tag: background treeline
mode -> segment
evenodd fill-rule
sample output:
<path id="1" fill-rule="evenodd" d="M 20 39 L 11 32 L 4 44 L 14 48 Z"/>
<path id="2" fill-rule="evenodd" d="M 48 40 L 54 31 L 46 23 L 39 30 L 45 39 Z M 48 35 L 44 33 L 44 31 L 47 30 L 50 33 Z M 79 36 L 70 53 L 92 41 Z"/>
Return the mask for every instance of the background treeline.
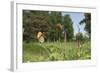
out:
<path id="1" fill-rule="evenodd" d="M 64 42 L 68 41 L 73 40 L 74 34 L 73 23 L 71 17 L 70 19 L 70 15 L 66 14 L 68 15 L 62 15 L 62 12 L 46 11 L 35 11 L 27 10 L 23 10 L 23 40 L 27 42 L 37 42 L 37 34 L 38 32 L 42 32 L 43 33 L 44 31 L 44 37 L 46 42 L 53 42 L 58 41 L 62 42 L 60 41 Z M 84 14 L 85 18 L 84 19 L 80 21 L 80 25 L 81 24 L 85 23 L 85 29 L 87 32 L 90 39 L 91 31 L 91 15 L 90 13 L 86 13 Z M 76 38 L 81 38 L 82 40 L 83 35 L 80 31 L 79 33 L 76 34 Z"/>

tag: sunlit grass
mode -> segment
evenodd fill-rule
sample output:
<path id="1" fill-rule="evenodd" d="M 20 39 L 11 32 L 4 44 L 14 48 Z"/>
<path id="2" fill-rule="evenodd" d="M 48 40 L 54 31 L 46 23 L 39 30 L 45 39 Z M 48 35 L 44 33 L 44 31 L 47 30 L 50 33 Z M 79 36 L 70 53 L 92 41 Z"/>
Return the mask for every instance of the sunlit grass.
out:
<path id="1" fill-rule="evenodd" d="M 91 57 L 91 49 L 90 42 L 85 42 L 81 44 L 80 43 L 81 47 L 79 49 L 78 44 L 77 42 L 65 42 L 67 43 L 61 42 L 63 43 L 59 42 L 49 42 L 41 43 L 37 43 L 33 42 L 35 43 L 23 43 L 23 62 L 34 62 L 47 61 L 51 61 L 66 60 L 79 60 L 83 59 L 81 60 L 90 59 Z"/>

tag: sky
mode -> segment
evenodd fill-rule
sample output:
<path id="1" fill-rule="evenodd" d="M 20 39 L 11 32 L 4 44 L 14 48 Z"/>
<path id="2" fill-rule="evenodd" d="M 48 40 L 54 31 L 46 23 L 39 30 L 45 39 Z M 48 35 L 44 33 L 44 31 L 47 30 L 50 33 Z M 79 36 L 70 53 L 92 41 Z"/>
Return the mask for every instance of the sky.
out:
<path id="1" fill-rule="evenodd" d="M 83 18 L 84 20 L 84 13 L 76 12 L 62 12 L 63 17 L 65 15 L 70 15 L 71 18 L 73 22 L 74 34 L 74 36 L 77 32 L 78 34 L 78 26 L 80 28 L 80 32 L 84 34 L 85 34 L 85 29 L 84 31 L 85 24 L 80 25 L 79 23 Z"/>

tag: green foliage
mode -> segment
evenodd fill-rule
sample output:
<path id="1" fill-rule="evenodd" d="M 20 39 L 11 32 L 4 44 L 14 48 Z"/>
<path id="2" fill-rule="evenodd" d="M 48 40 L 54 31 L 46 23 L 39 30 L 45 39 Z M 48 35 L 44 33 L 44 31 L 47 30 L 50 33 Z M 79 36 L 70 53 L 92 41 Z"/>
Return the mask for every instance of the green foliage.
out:
<path id="1" fill-rule="evenodd" d="M 80 21 L 80 25 L 81 24 L 85 23 L 85 29 L 88 33 L 90 38 L 91 34 L 91 14 L 89 13 L 84 13 L 85 18 L 84 19 Z"/>
<path id="2" fill-rule="evenodd" d="M 49 21 L 51 25 L 56 25 L 57 23 L 61 23 L 62 19 L 61 16 L 62 18 L 61 13 L 62 12 L 50 12 L 49 15 Z"/>
<path id="3" fill-rule="evenodd" d="M 23 10 L 23 31 L 24 29 L 23 34 L 23 39 L 25 42 L 29 42 L 33 41 L 36 42 L 37 40 L 36 36 L 39 31 L 41 32 L 45 32 L 46 41 L 54 41 L 52 42 L 56 41 L 60 41 L 64 39 L 64 36 L 62 32 L 64 32 L 64 30 L 67 34 L 66 40 L 67 39 L 72 39 L 73 33 L 72 21 L 69 15 L 66 15 L 64 18 L 64 23 L 63 20 L 62 12 L 50 11 L 37 11 L 27 10 Z M 65 25 L 64 26 L 62 30 L 62 26 L 59 30 L 58 30 L 56 26 L 58 25 L 56 24 L 61 24 L 61 26 Z"/>
<path id="4" fill-rule="evenodd" d="M 61 34 L 61 30 L 56 30 L 56 26 L 59 22 L 61 24 L 62 19 L 61 12 L 50 12 L 49 15 L 49 23 L 51 26 L 47 33 L 48 37 L 47 35 L 47 39 L 51 40 L 49 41 L 54 41 L 58 40 L 59 37 L 60 39 L 60 35 L 58 34 Z"/>
<path id="5" fill-rule="evenodd" d="M 81 43 L 82 47 L 79 49 L 76 42 L 72 42 L 64 43 L 56 42 L 54 43 L 24 43 L 23 46 L 23 62 L 33 62 L 48 61 L 52 61 L 67 60 L 81 60 L 81 59 L 83 60 L 86 59 L 84 60 L 89 59 L 91 58 L 91 51 L 90 47 L 91 49 L 90 44 L 90 42 L 86 42 L 82 44 Z"/>
<path id="6" fill-rule="evenodd" d="M 40 32 L 44 32 L 48 31 L 49 27 L 48 16 L 48 12 L 46 11 L 35 11 L 27 10 L 23 10 L 23 30 L 24 28 L 23 36 L 23 40 L 31 42 L 29 41 L 36 41 L 36 38 L 37 32 L 42 31 Z"/>
<path id="7" fill-rule="evenodd" d="M 79 33 L 76 34 L 76 40 L 83 41 L 83 34 L 79 32 Z"/>
<path id="8" fill-rule="evenodd" d="M 64 30 L 66 34 L 66 35 L 65 39 L 66 37 L 68 41 L 69 40 L 73 38 L 73 31 L 74 33 L 73 28 L 73 24 L 72 20 L 69 15 L 65 15 L 64 18 L 64 23 L 63 21 L 64 26 Z"/>

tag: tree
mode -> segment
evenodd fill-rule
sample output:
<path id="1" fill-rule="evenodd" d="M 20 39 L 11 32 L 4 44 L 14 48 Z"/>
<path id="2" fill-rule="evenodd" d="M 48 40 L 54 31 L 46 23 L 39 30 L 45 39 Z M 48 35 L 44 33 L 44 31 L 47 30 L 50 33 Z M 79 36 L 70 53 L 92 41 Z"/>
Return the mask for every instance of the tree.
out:
<path id="1" fill-rule="evenodd" d="M 55 12 L 53 11 L 49 13 L 50 15 L 49 14 L 50 18 L 49 17 L 50 24 L 55 25 L 59 23 L 61 23 L 62 19 L 61 20 L 62 15 L 61 17 L 61 12 Z"/>
<path id="2" fill-rule="evenodd" d="M 62 19 L 61 12 L 57 12 L 51 11 L 53 12 L 49 12 L 49 21 L 50 27 L 49 31 L 47 35 L 48 35 L 48 39 L 51 39 L 53 41 L 59 40 L 60 41 L 61 34 L 60 36 L 61 33 L 61 29 L 57 29 L 58 24 L 61 24 Z M 49 35 L 50 35 L 50 36 L 49 37 Z"/>
<path id="3" fill-rule="evenodd" d="M 64 33 L 64 41 L 66 42 L 67 39 L 68 41 L 73 38 L 73 23 L 69 15 L 65 15 L 64 17 L 63 26 L 64 31 L 63 29 Z"/>
<path id="4" fill-rule="evenodd" d="M 83 39 L 83 34 L 80 32 L 79 31 L 76 35 L 76 40 L 78 41 L 82 41 Z"/>
<path id="5" fill-rule="evenodd" d="M 47 32 L 49 28 L 48 15 L 48 11 L 43 12 L 45 11 L 35 11 L 27 10 L 23 10 L 23 30 L 24 28 L 23 36 L 23 40 L 28 41 L 36 41 L 36 36 L 39 31 L 42 32 Z"/>
<path id="6" fill-rule="evenodd" d="M 80 25 L 81 24 L 85 23 L 85 29 L 89 35 L 89 38 L 92 38 L 90 37 L 91 35 L 91 14 L 89 13 L 84 13 L 85 18 L 84 19 L 80 21 Z"/>

